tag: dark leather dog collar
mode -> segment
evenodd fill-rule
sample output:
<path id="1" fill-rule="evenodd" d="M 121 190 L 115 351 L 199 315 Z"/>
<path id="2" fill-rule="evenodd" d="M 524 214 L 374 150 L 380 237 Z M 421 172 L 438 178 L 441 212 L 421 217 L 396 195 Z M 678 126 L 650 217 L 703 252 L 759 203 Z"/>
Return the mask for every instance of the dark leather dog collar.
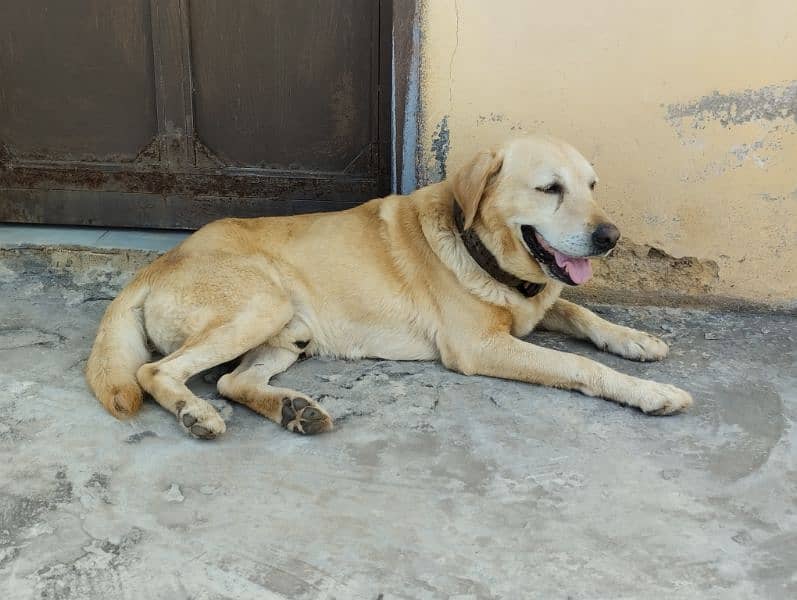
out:
<path id="1" fill-rule="evenodd" d="M 507 272 L 500 267 L 496 258 L 486 247 L 473 229 L 464 230 L 464 216 L 458 203 L 454 200 L 453 207 L 453 216 L 456 227 L 465 246 L 471 256 L 482 269 L 497 281 L 516 290 L 524 296 L 528 298 L 536 296 L 545 288 L 545 284 L 525 281 Z"/>

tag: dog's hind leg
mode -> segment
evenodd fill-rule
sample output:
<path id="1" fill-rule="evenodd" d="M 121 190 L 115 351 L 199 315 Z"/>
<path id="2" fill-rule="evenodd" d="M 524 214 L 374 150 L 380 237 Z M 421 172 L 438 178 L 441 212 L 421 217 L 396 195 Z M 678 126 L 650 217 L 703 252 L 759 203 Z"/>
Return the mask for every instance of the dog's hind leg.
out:
<path id="1" fill-rule="evenodd" d="M 668 354 L 668 346 L 664 341 L 647 333 L 606 321 L 587 309 L 562 299 L 557 299 L 540 322 L 540 326 L 545 330 L 562 332 L 577 338 L 590 340 L 596 347 L 631 360 L 644 361 L 655 361 L 663 359 Z"/>
<path id="2" fill-rule="evenodd" d="M 273 294 L 252 296 L 234 311 L 228 311 L 226 319 L 219 315 L 201 332 L 188 338 L 180 349 L 158 361 L 144 365 L 138 370 L 137 377 L 142 387 L 153 396 L 159 404 L 177 416 L 179 423 L 196 438 L 211 439 L 223 433 L 226 428 L 223 420 L 208 402 L 194 395 L 185 384 L 190 377 L 213 366 L 232 360 L 277 334 L 292 319 L 293 309 L 288 301 Z"/>
<path id="3" fill-rule="evenodd" d="M 250 351 L 244 356 L 240 365 L 232 372 L 220 378 L 217 385 L 219 392 L 228 399 L 243 404 L 252 410 L 294 432 L 306 434 L 314 434 L 331 430 L 333 426 L 332 418 L 323 410 L 319 404 L 304 394 L 293 390 L 269 385 L 269 380 L 275 375 L 284 371 L 296 361 L 301 350 L 263 345 Z"/>

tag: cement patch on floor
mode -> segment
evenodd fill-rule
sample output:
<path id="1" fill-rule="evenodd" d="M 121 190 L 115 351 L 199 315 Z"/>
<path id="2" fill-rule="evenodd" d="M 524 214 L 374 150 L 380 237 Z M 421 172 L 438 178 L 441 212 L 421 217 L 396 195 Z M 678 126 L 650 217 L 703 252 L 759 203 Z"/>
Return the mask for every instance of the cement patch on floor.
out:
<path id="1" fill-rule="evenodd" d="M 82 371 L 100 315 L 130 273 L 98 265 L 84 272 L 57 270 L 37 253 L 6 254 L 0 266 L 0 597 L 8 599 L 269 599 L 330 600 L 590 598 L 794 598 L 797 594 L 797 459 L 795 455 L 797 406 L 797 322 L 788 315 L 714 313 L 670 308 L 596 306 L 605 317 L 659 334 L 671 344 L 671 357 L 659 364 L 634 364 L 555 334 L 532 334 L 532 342 L 589 356 L 623 371 L 678 385 L 693 393 L 697 406 L 687 414 L 660 419 L 579 394 L 506 381 L 456 375 L 435 364 L 311 359 L 295 365 L 278 381 L 317 397 L 337 419 L 337 431 L 311 439 L 294 435 L 219 397 L 209 383 L 198 379 L 194 389 L 218 407 L 229 425 L 224 438 L 208 443 L 187 438 L 170 415 L 149 400 L 136 418 L 119 423 L 104 412 L 85 388 Z"/>

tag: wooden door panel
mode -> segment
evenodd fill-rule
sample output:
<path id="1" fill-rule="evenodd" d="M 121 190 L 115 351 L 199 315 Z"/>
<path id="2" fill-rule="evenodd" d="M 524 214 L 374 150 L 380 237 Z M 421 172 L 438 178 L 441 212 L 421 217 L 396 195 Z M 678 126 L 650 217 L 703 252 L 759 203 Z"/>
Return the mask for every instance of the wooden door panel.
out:
<path id="1" fill-rule="evenodd" d="M 0 6 L 0 139 L 14 156 L 20 159 L 88 161 L 131 161 L 156 135 L 156 127 L 149 0 L 115 0 L 111 2 L 76 0 L 57 2 L 50 0 L 4 1 Z"/>
<path id="2" fill-rule="evenodd" d="M 377 41 L 378 4 L 372 0 L 308 0 L 298 3 L 292 0 L 195 0 L 191 6 L 192 54 L 197 135 L 211 151 L 233 164 L 291 171 L 343 172 L 373 141 L 377 105 L 369 50 Z M 360 166 L 360 173 L 367 174 L 368 163 Z"/>

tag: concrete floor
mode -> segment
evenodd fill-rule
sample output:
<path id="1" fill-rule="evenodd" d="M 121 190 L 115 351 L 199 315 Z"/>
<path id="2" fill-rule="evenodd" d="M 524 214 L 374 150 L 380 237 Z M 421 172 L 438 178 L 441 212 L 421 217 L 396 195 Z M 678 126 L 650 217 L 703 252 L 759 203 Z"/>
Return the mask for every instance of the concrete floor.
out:
<path id="1" fill-rule="evenodd" d="M 608 318 L 659 333 L 672 344 L 671 358 L 660 364 L 634 364 L 552 334 L 533 335 L 534 342 L 587 355 L 624 371 L 680 385 L 693 393 L 697 406 L 687 414 L 660 419 L 583 395 L 506 381 L 456 375 L 435 364 L 307 359 L 287 372 L 280 382 L 318 397 L 337 419 L 337 431 L 313 439 L 294 435 L 215 395 L 212 386 L 200 381 L 196 389 L 220 408 L 229 425 L 225 437 L 210 443 L 187 438 L 170 415 L 148 400 L 138 418 L 118 423 L 102 410 L 83 385 L 82 370 L 100 314 L 127 274 L 96 269 L 75 275 L 58 274 L 24 253 L 0 261 L 0 595 L 3 599 L 335 599 L 339 600 L 593 598 L 797 598 L 797 418 L 796 319 L 785 315 L 721 314 L 658 308 L 597 307 Z"/>

